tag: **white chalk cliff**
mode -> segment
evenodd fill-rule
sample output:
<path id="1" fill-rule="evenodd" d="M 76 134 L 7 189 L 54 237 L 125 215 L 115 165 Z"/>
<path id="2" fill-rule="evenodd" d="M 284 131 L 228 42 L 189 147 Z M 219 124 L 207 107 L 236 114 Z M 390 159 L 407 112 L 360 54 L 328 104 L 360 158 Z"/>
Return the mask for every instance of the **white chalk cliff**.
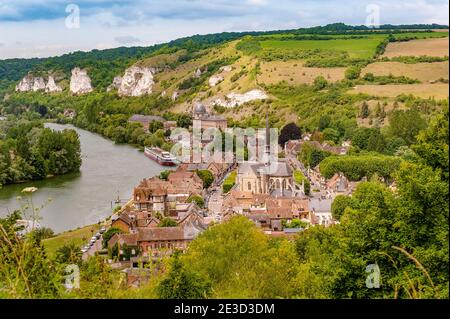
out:
<path id="1" fill-rule="evenodd" d="M 43 76 L 36 77 L 29 73 L 16 85 L 15 90 L 17 92 L 40 91 L 44 91 L 48 93 L 55 92 L 60 92 L 63 90 L 58 86 L 57 86 L 52 75 L 48 76 L 47 85 Z"/>
<path id="2" fill-rule="evenodd" d="M 119 89 L 122 82 L 122 77 L 118 76 L 117 76 L 113 78 L 113 83 L 108 86 L 107 88 L 107 92 L 109 92 L 114 89 Z"/>
<path id="3" fill-rule="evenodd" d="M 225 99 L 225 100 L 220 99 L 216 99 L 213 103 L 213 104 L 218 105 L 225 107 L 235 107 L 254 100 L 259 100 L 268 98 L 267 94 L 263 91 L 258 89 L 254 89 L 252 90 L 242 94 L 233 92 L 228 94 Z"/>
<path id="4" fill-rule="evenodd" d="M 70 82 L 70 92 L 74 94 L 83 94 L 91 92 L 92 90 L 91 80 L 87 73 L 88 72 L 84 69 L 80 69 L 79 67 L 75 67 L 72 71 Z"/>
<path id="5" fill-rule="evenodd" d="M 158 71 L 154 68 L 134 66 L 129 67 L 131 68 L 126 69 L 124 74 L 122 77 L 118 76 L 114 78 L 113 83 L 109 86 L 107 90 L 109 91 L 115 88 L 121 96 L 141 96 L 147 94 L 151 94 L 154 83 L 153 75 Z"/>
<path id="6" fill-rule="evenodd" d="M 55 83 L 54 77 L 50 75 L 48 78 L 48 79 L 47 83 L 45 87 L 45 91 L 46 93 L 61 92 L 62 90 L 62 88 Z"/>
<path id="7" fill-rule="evenodd" d="M 24 77 L 23 77 L 21 81 L 16 85 L 15 90 L 17 92 L 22 92 L 31 91 L 33 87 L 34 83 L 34 77 L 30 74 L 28 74 Z"/>
<path id="8" fill-rule="evenodd" d="M 45 90 L 45 82 L 43 77 L 35 77 L 34 80 L 33 86 L 32 90 L 36 92 L 37 91 Z"/>

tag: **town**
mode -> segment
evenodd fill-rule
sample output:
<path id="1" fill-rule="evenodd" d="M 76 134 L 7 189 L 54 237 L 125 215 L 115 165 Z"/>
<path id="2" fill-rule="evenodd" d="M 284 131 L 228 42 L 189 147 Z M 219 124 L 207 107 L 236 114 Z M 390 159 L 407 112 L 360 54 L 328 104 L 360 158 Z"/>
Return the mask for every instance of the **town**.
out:
<path id="1" fill-rule="evenodd" d="M 256 151 L 266 154 L 266 162 L 254 161 L 236 162 L 236 156 L 231 163 L 215 163 L 212 157 L 199 163 L 182 162 L 174 169 L 163 171 L 160 176 L 144 178 L 134 187 L 132 198 L 125 204 L 119 207 L 111 217 L 108 230 L 102 229 L 101 234 L 111 234 L 101 243 L 99 232 L 83 250 L 83 258 L 97 254 L 107 254 L 109 262 L 117 269 L 122 269 L 129 286 L 137 286 L 149 279 L 151 266 L 157 264 L 162 257 L 169 255 L 176 250 L 185 251 L 192 240 L 207 228 L 227 220 L 236 215 L 243 215 L 253 222 L 268 236 L 290 238 L 309 227 L 320 225 L 327 227 L 338 222 L 332 216 L 331 205 L 336 195 L 350 195 L 359 182 L 350 182 L 343 174 L 337 173 L 331 178 L 327 179 L 321 175 L 318 167 L 306 167 L 298 159 L 298 155 L 303 145 L 311 143 L 317 148 L 326 150 L 337 155 L 345 155 L 350 146 L 349 141 L 338 147 L 315 141 L 310 141 L 311 135 L 306 133 L 301 139 L 289 140 L 282 146 L 276 144 L 277 152 L 284 153 L 284 158 L 270 158 L 270 139 L 267 135 L 256 139 Z M 209 113 L 203 104 L 197 101 L 192 106 L 193 127 L 203 131 L 212 128 L 222 130 L 227 128 L 227 121 L 219 116 Z M 158 121 L 163 122 L 164 127 L 175 129 L 174 123 L 168 123 L 161 117 L 138 115 L 133 115 L 129 121 L 138 122 L 147 130 L 151 122 Z M 205 182 L 204 174 L 211 176 L 212 180 Z M 201 140 L 203 147 L 212 140 Z M 270 131 L 267 123 L 266 132 Z"/>

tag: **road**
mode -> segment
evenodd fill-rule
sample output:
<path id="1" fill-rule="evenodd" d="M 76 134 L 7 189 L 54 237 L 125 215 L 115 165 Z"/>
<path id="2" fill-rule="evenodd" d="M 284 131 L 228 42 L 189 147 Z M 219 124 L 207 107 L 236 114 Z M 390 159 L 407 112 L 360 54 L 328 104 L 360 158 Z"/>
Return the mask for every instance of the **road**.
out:
<path id="1" fill-rule="evenodd" d="M 87 260 L 89 256 L 94 256 L 96 252 L 102 249 L 102 245 L 103 239 L 101 236 L 100 239 L 99 239 L 89 248 L 87 252 L 83 253 L 82 258 L 83 260 Z"/>

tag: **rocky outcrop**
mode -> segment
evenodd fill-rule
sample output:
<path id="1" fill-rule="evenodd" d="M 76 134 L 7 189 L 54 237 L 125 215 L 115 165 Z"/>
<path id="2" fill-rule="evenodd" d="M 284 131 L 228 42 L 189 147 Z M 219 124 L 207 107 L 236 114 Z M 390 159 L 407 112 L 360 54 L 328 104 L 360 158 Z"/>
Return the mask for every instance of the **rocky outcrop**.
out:
<path id="1" fill-rule="evenodd" d="M 225 107 L 231 108 L 232 107 L 236 107 L 248 102 L 255 100 L 259 100 L 268 98 L 267 94 L 263 91 L 258 89 L 254 89 L 252 90 L 242 94 L 236 93 L 233 92 L 228 94 L 225 99 L 226 100 L 219 99 L 215 100 L 212 104 L 219 105 Z"/>
<path id="2" fill-rule="evenodd" d="M 109 92 L 114 89 L 119 89 L 122 81 L 122 77 L 118 76 L 116 76 L 115 78 L 114 76 L 113 83 L 108 86 L 107 88 L 107 92 Z"/>
<path id="3" fill-rule="evenodd" d="M 16 92 L 24 92 L 31 91 L 33 87 L 34 83 L 34 78 L 31 74 L 27 74 L 16 86 L 15 89 Z"/>
<path id="4" fill-rule="evenodd" d="M 197 78 L 199 78 L 202 74 L 203 73 L 201 69 L 199 68 L 198 67 L 194 73 L 194 77 Z"/>
<path id="5" fill-rule="evenodd" d="M 107 91 L 114 89 L 118 90 L 119 95 L 124 96 L 141 96 L 147 94 L 151 94 L 153 88 L 154 82 L 153 75 L 158 71 L 154 68 L 134 66 L 127 69 L 122 77 L 118 76 L 114 78 L 113 82 L 107 89 Z"/>
<path id="6" fill-rule="evenodd" d="M 43 77 L 35 77 L 32 89 L 34 92 L 38 91 L 45 90 L 46 85 Z"/>
<path id="7" fill-rule="evenodd" d="M 48 93 L 55 92 L 60 92 L 63 90 L 58 86 L 57 86 L 55 82 L 54 77 L 50 75 L 46 84 L 44 77 L 40 76 L 33 76 L 30 72 L 16 85 L 15 90 L 17 92 L 40 91 L 44 91 Z"/>
<path id="8" fill-rule="evenodd" d="M 48 78 L 48 79 L 47 83 L 45 87 L 45 91 L 46 93 L 61 92 L 62 90 L 62 88 L 55 83 L 54 77 L 50 75 Z"/>
<path id="9" fill-rule="evenodd" d="M 209 81 L 209 85 L 212 87 L 216 86 L 218 84 L 224 80 L 224 77 L 220 75 L 214 75 L 210 77 L 208 83 Z"/>
<path id="10" fill-rule="evenodd" d="M 75 67 L 72 71 L 70 82 L 70 92 L 74 94 L 83 94 L 91 92 L 92 90 L 91 80 L 87 73 L 88 72 L 84 69 L 80 69 L 79 67 Z"/>
<path id="11" fill-rule="evenodd" d="M 222 72 L 230 72 L 232 70 L 232 66 L 230 65 L 226 65 L 228 66 L 224 66 L 220 67 L 219 71 Z"/>
<path id="12" fill-rule="evenodd" d="M 219 72 L 216 74 L 210 77 L 208 82 L 211 87 L 213 87 L 215 86 L 224 80 L 223 72 L 224 73 L 229 72 L 232 70 L 232 66 L 230 65 L 226 65 L 228 66 L 223 66 L 219 68 Z"/>

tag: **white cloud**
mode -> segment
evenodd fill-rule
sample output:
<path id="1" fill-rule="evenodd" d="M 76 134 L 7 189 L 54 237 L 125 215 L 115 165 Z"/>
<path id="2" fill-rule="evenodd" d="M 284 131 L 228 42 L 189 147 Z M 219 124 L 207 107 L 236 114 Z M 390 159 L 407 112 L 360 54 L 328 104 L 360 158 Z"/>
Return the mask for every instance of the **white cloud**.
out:
<path id="1" fill-rule="evenodd" d="M 49 56 L 77 50 L 90 50 L 94 48 L 112 47 L 120 45 L 135 45 L 139 39 L 139 45 L 148 45 L 165 42 L 184 36 L 230 31 L 267 30 L 314 26 L 337 22 L 343 22 L 349 24 L 364 24 L 366 19 L 366 4 L 375 3 L 380 6 L 381 23 L 399 24 L 406 23 L 433 23 L 448 24 L 448 0 L 399 0 L 395 2 L 386 0 L 349 0 L 344 3 L 336 0 L 244 0 L 175 0 L 171 1 L 159 0 L 146 1 L 114 0 L 84 0 L 72 1 L 79 4 L 81 12 L 80 29 L 67 29 L 64 24 L 65 6 L 60 0 L 47 0 L 44 5 L 38 0 L 0 1 L 0 42 L 4 44 L 0 52 L 0 58 L 11 57 Z M 59 17 L 48 18 L 56 13 L 62 12 Z M 22 17 L 16 21 L 10 17 Z"/>

